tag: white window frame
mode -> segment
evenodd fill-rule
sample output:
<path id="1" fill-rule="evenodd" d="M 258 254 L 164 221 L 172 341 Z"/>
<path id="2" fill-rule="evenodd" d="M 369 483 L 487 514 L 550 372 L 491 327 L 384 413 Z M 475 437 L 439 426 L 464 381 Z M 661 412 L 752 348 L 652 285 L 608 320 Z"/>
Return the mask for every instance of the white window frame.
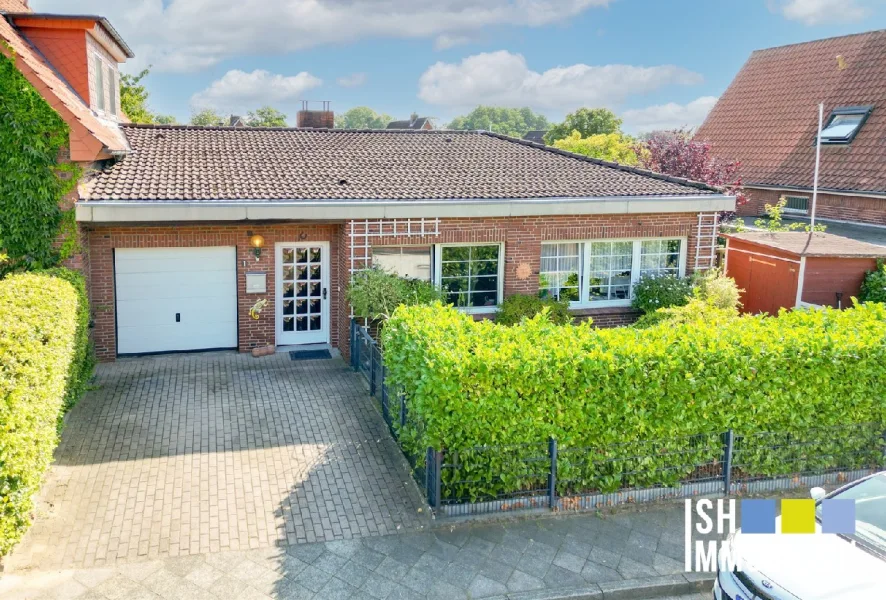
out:
<path id="1" fill-rule="evenodd" d="M 116 117 L 118 113 L 117 108 L 117 104 L 119 93 L 119 87 L 117 74 L 111 65 L 107 65 L 108 85 L 108 94 L 109 110 L 110 114 Z"/>
<path id="2" fill-rule="evenodd" d="M 782 211 L 786 214 L 798 214 L 805 215 L 809 214 L 809 208 L 810 198 L 806 196 L 794 194 L 785 194 L 784 196 L 786 200 L 785 206 Z M 807 209 L 803 210 L 788 207 L 788 203 L 787 199 L 791 198 L 800 199 L 805 199 L 806 201 Z"/>
<path id="3" fill-rule="evenodd" d="M 104 113 L 106 109 L 105 96 L 105 62 L 99 53 L 93 53 L 93 63 L 95 87 L 96 98 L 95 99 L 95 107 L 96 111 Z"/>
<path id="4" fill-rule="evenodd" d="M 579 269 L 581 280 L 579 301 L 574 301 L 569 303 L 570 308 L 584 309 L 595 308 L 622 307 L 631 306 L 631 299 L 590 301 L 589 295 L 590 289 L 590 278 L 591 242 L 631 242 L 633 246 L 631 277 L 630 284 L 632 288 L 640 279 L 641 250 L 643 242 L 654 241 L 680 240 L 680 247 L 678 273 L 680 277 L 685 277 L 688 251 L 688 238 L 684 236 L 662 236 L 660 237 L 630 238 L 608 238 L 581 240 L 546 240 L 541 244 L 562 244 L 577 243 L 581 244 L 580 254 L 581 262 Z"/>
<path id="5" fill-rule="evenodd" d="M 496 246 L 499 248 L 498 256 L 497 275 L 497 287 L 498 305 L 490 307 L 458 307 L 458 309 L 470 314 L 491 314 L 497 312 L 499 306 L 504 299 L 503 295 L 504 287 L 504 272 L 505 252 L 504 243 L 500 242 L 468 242 L 466 243 L 442 243 L 433 245 L 433 277 L 432 281 L 436 288 L 445 294 L 442 289 L 442 251 L 444 247 L 463 247 Z"/>
<path id="6" fill-rule="evenodd" d="M 117 118 L 119 114 L 118 108 L 120 92 L 119 85 L 119 73 L 115 65 L 106 60 L 100 52 L 93 52 L 93 64 L 96 96 L 94 104 L 94 110 L 101 115 Z M 113 86 L 114 94 L 110 92 Z"/>

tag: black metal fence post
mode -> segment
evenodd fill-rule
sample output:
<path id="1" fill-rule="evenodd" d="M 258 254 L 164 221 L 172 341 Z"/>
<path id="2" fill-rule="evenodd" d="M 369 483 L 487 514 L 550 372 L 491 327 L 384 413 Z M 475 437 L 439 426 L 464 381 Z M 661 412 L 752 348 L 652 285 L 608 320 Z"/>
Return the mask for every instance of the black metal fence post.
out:
<path id="1" fill-rule="evenodd" d="M 732 476 L 732 468 L 734 444 L 734 433 L 732 429 L 730 429 L 723 435 L 724 443 L 723 475 L 724 483 L 724 495 L 728 496 L 731 490 Z"/>
<path id="2" fill-rule="evenodd" d="M 435 487 L 435 493 L 433 507 L 434 505 L 435 510 L 439 509 L 441 505 L 442 491 L 442 475 L 443 455 L 443 451 L 437 451 L 434 456 L 435 462 L 435 468 L 434 470 L 436 479 L 434 487 Z"/>
<path id="3" fill-rule="evenodd" d="M 440 507 L 441 499 L 441 482 L 442 452 L 436 452 L 432 447 L 428 447 L 426 452 L 425 465 L 426 492 L 429 505 L 435 510 Z"/>
<path id="4" fill-rule="evenodd" d="M 356 320 L 352 317 L 350 321 L 350 357 L 351 367 L 355 368 L 356 363 L 355 359 L 356 335 Z"/>
<path id="5" fill-rule="evenodd" d="M 375 396 L 377 387 L 376 386 L 376 363 L 375 358 L 376 350 L 376 346 L 374 342 L 369 343 L 369 349 L 370 359 L 369 363 L 370 375 L 370 396 Z"/>
<path id="6" fill-rule="evenodd" d="M 557 458 L 558 454 L 557 441 L 555 438 L 551 437 L 549 441 L 550 470 L 549 477 L 549 508 L 552 510 L 556 509 L 557 505 L 557 494 L 556 490 L 557 478 Z"/>
<path id="7" fill-rule="evenodd" d="M 407 420 L 407 412 L 405 398 L 405 394 L 401 393 L 398 393 L 398 397 L 400 405 L 399 408 L 399 412 L 400 426 L 405 428 Z"/>
<path id="8" fill-rule="evenodd" d="M 361 351 L 361 347 L 362 343 L 360 339 L 359 330 L 355 320 L 355 339 L 354 350 L 352 353 L 353 367 L 355 371 L 360 371 L 361 357 L 360 358 Z"/>

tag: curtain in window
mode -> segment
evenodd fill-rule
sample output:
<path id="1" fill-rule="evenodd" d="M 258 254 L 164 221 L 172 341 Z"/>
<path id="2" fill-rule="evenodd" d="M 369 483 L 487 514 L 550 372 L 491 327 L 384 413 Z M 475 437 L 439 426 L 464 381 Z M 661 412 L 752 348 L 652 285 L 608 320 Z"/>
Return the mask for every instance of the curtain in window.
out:
<path id="1" fill-rule="evenodd" d="M 581 286 L 580 268 L 581 258 L 581 243 L 559 243 L 557 244 L 543 244 L 541 248 L 541 266 L 539 276 L 540 296 L 545 297 L 551 297 L 572 302 L 579 301 Z"/>

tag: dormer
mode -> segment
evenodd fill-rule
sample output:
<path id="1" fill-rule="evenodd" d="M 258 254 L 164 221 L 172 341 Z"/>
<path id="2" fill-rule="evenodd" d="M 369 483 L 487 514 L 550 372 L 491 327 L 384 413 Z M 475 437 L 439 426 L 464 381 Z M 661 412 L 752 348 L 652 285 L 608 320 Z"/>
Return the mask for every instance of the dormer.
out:
<path id="1" fill-rule="evenodd" d="M 89 15 L 64 15 L 37 13 L 15 13 L 5 15 L 26 39 L 43 55 L 46 60 L 64 79 L 97 116 L 115 122 L 125 120 L 120 109 L 120 85 L 119 64 L 135 56 L 106 18 Z"/>

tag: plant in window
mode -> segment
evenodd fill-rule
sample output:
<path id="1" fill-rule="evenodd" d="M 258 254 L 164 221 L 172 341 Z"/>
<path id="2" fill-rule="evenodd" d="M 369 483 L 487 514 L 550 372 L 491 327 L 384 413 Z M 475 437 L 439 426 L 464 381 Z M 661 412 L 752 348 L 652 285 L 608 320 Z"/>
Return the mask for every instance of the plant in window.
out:
<path id="1" fill-rule="evenodd" d="M 798 222 L 787 224 L 783 224 L 784 209 L 787 203 L 787 198 L 782 195 L 776 205 L 765 204 L 766 218 L 759 218 L 755 220 L 755 227 L 770 232 L 784 232 L 802 230 L 808 232 L 824 232 L 827 226 L 820 224 L 816 224 L 813 229 L 809 224 Z"/>
<path id="2" fill-rule="evenodd" d="M 515 294 L 507 298 L 501 303 L 495 320 L 497 324 L 510 326 L 518 324 L 524 320 L 534 317 L 543 311 L 547 311 L 549 320 L 553 323 L 562 325 L 572 323 L 572 318 L 568 311 L 568 301 L 562 299 L 558 300 L 554 298 L 543 298 L 529 295 Z"/>
<path id="3" fill-rule="evenodd" d="M 886 303 L 886 261 L 879 259 L 875 270 L 866 273 L 860 290 L 859 299 L 862 303 L 875 302 Z"/>
<path id="4" fill-rule="evenodd" d="M 642 276 L 634 287 L 632 302 L 632 306 L 645 313 L 649 313 L 659 309 L 686 305 L 691 297 L 692 289 L 689 279 L 670 274 L 652 274 Z"/>
<path id="5" fill-rule="evenodd" d="M 419 280 L 403 279 L 378 267 L 372 268 L 356 273 L 352 278 L 346 293 L 347 299 L 354 311 L 355 316 L 372 320 L 387 320 L 398 306 L 407 305 L 429 304 L 440 299 L 440 293 L 431 283 Z"/>

